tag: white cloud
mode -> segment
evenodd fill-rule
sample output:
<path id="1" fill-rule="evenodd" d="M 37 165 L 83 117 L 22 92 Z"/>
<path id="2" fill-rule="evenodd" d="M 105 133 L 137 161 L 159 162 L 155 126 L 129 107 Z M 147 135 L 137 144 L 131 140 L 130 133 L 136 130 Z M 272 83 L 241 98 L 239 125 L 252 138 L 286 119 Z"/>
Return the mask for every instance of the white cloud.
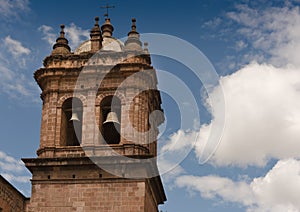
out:
<path id="1" fill-rule="evenodd" d="M 265 177 L 256 178 L 251 182 L 250 187 L 256 197 L 259 206 L 263 208 L 271 207 L 276 206 L 276 208 L 286 206 L 287 208 L 294 209 L 289 211 L 300 211 L 300 203 L 298 198 L 300 194 L 300 161 L 293 159 L 285 159 L 287 160 L 280 161 L 269 171 Z"/>
<path id="2" fill-rule="evenodd" d="M 41 38 L 46 41 L 51 45 L 54 45 L 56 38 L 56 34 L 53 33 L 53 28 L 51 26 L 43 25 L 39 27 L 38 30 L 41 31 L 44 36 Z"/>
<path id="3" fill-rule="evenodd" d="M 226 123 L 220 145 L 210 162 L 220 166 L 234 165 L 243 167 L 249 165 L 264 166 L 270 158 L 281 159 L 289 157 L 299 157 L 300 139 L 300 103 L 300 71 L 292 68 L 276 68 L 270 65 L 261 65 L 253 63 L 233 74 L 222 78 L 221 81 L 223 91 L 225 95 L 226 109 Z M 210 125 L 202 125 L 200 131 L 180 131 L 172 135 L 167 143 L 162 149 L 176 152 L 183 149 L 189 149 L 197 137 L 196 153 L 199 158 L 210 134 L 211 123 Z M 215 92 L 210 93 L 210 98 L 219 99 L 218 87 Z M 200 133 L 198 137 L 196 133 Z M 218 127 L 224 127 L 216 125 Z"/>
<path id="4" fill-rule="evenodd" d="M 218 17 L 216 18 L 215 18 L 212 20 L 210 20 L 206 22 L 202 25 L 202 28 L 206 28 L 207 27 L 211 28 L 215 28 L 219 27 L 222 22 L 222 19 Z"/>
<path id="5" fill-rule="evenodd" d="M 291 6 L 262 8 L 258 9 L 251 8 L 247 5 L 238 5 L 236 11 L 227 13 L 227 17 L 239 25 L 237 31 L 242 37 L 242 38 L 247 40 L 247 43 L 250 43 L 254 51 L 255 52 L 248 52 L 244 59 L 246 61 L 252 58 L 256 60 L 261 59 L 257 62 L 267 62 L 279 66 L 284 66 L 287 64 L 300 65 L 300 56 L 296 53 L 300 51 L 300 14 L 298 6 Z M 257 55 L 257 51 L 261 51 L 260 56 Z"/>
<path id="6" fill-rule="evenodd" d="M 4 46 L 8 49 L 8 53 L 9 51 L 14 57 L 18 57 L 24 54 L 27 55 L 29 55 L 31 51 L 27 48 L 23 46 L 21 42 L 13 39 L 9 36 L 7 36 L 6 38 L 5 36 L 3 43 L 4 41 Z"/>
<path id="7" fill-rule="evenodd" d="M 0 174 L 9 181 L 11 182 L 24 183 L 28 183 L 30 178 L 30 177 L 27 170 L 26 169 L 23 162 L 12 157 L 1 151 L 0 152 Z"/>
<path id="8" fill-rule="evenodd" d="M 272 158 L 281 159 L 291 157 L 299 157 L 300 139 L 300 109 L 300 71 L 296 69 L 290 68 L 283 69 L 274 67 L 270 65 L 261 65 L 253 63 L 233 74 L 222 78 L 221 80 L 222 88 L 218 87 L 215 92 L 210 93 L 210 97 L 217 99 L 219 94 L 218 89 L 223 89 L 226 104 L 225 121 L 225 126 L 219 147 L 210 161 L 220 166 L 233 165 L 244 166 L 251 165 L 264 166 L 268 160 Z M 210 132 L 210 126 L 203 125 L 200 130 L 200 135 L 197 142 L 196 153 L 200 157 L 201 151 L 205 143 Z"/>
<path id="9" fill-rule="evenodd" d="M 0 16 L 7 18 L 12 17 L 16 17 L 20 11 L 29 11 L 29 0 L 1 0 L 0 5 Z"/>
<path id="10" fill-rule="evenodd" d="M 205 176 L 203 177 L 187 175 L 178 177 L 175 183 L 179 187 L 186 188 L 192 192 L 199 192 L 203 198 L 225 201 L 228 202 L 238 203 L 246 207 L 248 212 L 266 212 L 270 211 L 275 212 L 288 211 L 292 212 L 300 211 L 299 194 L 300 196 L 300 161 L 293 159 L 285 159 L 287 160 L 278 161 L 276 165 L 263 177 L 255 178 L 250 182 L 244 180 L 238 181 L 234 181 L 228 178 L 216 176 Z"/>
<path id="11" fill-rule="evenodd" d="M 164 176 L 163 177 L 164 182 L 167 183 L 173 182 L 176 177 L 181 176 L 179 175 L 185 174 L 185 169 L 184 171 L 183 167 L 178 164 L 175 164 L 171 161 L 169 161 L 163 158 L 160 158 L 158 161 L 158 166 L 160 175 Z"/>
<path id="12" fill-rule="evenodd" d="M 14 74 L 15 76 L 14 80 L 8 82 L 10 82 L 11 83 L 6 83 L 4 92 L 8 93 L 12 97 L 16 97 L 17 99 L 19 95 L 21 95 L 28 98 L 29 97 L 34 98 L 31 100 L 35 101 L 34 97 L 34 93 L 38 91 L 37 87 L 30 81 L 28 79 L 24 74 Z"/>
<path id="13" fill-rule="evenodd" d="M 6 36 L 2 41 L 4 47 L 0 51 L 0 72 L 1 76 L 0 81 L 0 93 L 6 94 L 10 97 L 15 98 L 20 98 L 21 96 L 26 97 L 26 100 L 35 100 L 34 94 L 38 91 L 37 86 L 33 85 L 32 80 L 28 80 L 24 72 L 26 68 L 26 63 L 31 53 L 30 49 L 24 47 L 21 42 L 11 38 L 11 36 Z"/>
<path id="14" fill-rule="evenodd" d="M 71 25 L 65 27 L 66 35 L 67 39 L 70 41 L 70 45 L 71 49 L 74 49 L 78 47 L 80 43 L 90 38 L 89 37 L 90 35 L 89 30 L 84 30 L 80 27 L 77 26 L 73 23 L 69 24 Z"/>
<path id="15" fill-rule="evenodd" d="M 237 41 L 236 44 L 236 49 L 239 51 L 245 49 L 248 45 L 245 41 L 241 40 L 239 41 Z"/>
<path id="16" fill-rule="evenodd" d="M 195 143 L 195 140 L 197 136 L 197 132 L 193 131 L 188 131 L 178 130 L 177 132 L 170 135 L 168 139 L 168 141 L 165 141 L 165 145 L 162 146 L 160 150 L 160 153 L 163 154 L 163 153 L 168 151 L 177 152 L 184 150 L 182 149 L 187 149 L 187 150 L 193 147 L 193 143 Z"/>
<path id="17" fill-rule="evenodd" d="M 222 87 L 217 87 L 214 92 L 210 93 L 210 98 L 218 99 L 219 92 L 222 88 L 225 95 L 226 109 L 224 133 L 219 148 L 210 162 L 222 166 L 231 165 L 246 166 L 251 165 L 264 166 L 270 158 L 280 159 L 299 156 L 300 136 L 297 132 L 300 128 L 300 58 L 298 52 L 300 52 L 300 16 L 299 7 L 286 6 L 282 7 L 273 7 L 254 9 L 246 5 L 238 5 L 235 12 L 227 12 L 227 17 L 239 25 L 235 28 L 242 37 L 236 44 L 238 49 L 251 48 L 243 57 L 244 62 L 249 64 L 232 74 L 221 78 Z M 202 126 L 200 130 L 200 138 L 197 142 L 196 153 L 199 158 L 210 134 L 211 124 Z M 181 137 L 188 139 L 189 134 L 187 133 Z M 260 64 L 250 61 L 265 61 Z M 232 67 L 238 64 L 231 61 Z"/>
<path id="18" fill-rule="evenodd" d="M 14 74 L 10 71 L 12 70 L 10 70 L 4 66 L 0 66 L 0 74 L 3 81 L 8 81 L 13 80 L 13 78 Z"/>
<path id="19" fill-rule="evenodd" d="M 190 192 L 196 191 L 200 191 L 202 198 L 213 199 L 218 197 L 225 201 L 236 202 L 241 203 L 245 205 L 253 205 L 253 199 L 251 191 L 248 184 L 242 181 L 240 182 L 235 182 L 230 179 L 212 175 L 200 177 L 198 176 L 185 175 L 177 178 L 175 182 L 178 187 L 183 187 L 187 188 Z"/>
<path id="20" fill-rule="evenodd" d="M 5 179 L 10 182 L 23 183 L 30 183 L 30 176 L 28 175 L 22 175 L 18 176 L 10 174 L 4 173 L 1 174 L 2 173 L 0 173 Z"/>
<path id="21" fill-rule="evenodd" d="M 89 30 L 84 30 L 80 27 L 76 25 L 73 23 L 69 24 L 71 25 L 65 27 L 65 33 L 66 33 L 65 37 L 67 38 L 69 42 L 69 46 L 73 49 L 77 48 L 82 42 L 88 39 L 90 35 Z M 59 36 L 59 32 L 55 33 L 53 33 L 54 29 L 50 26 L 44 25 L 41 26 L 37 29 L 43 33 L 43 35 L 44 35 L 42 39 L 48 42 L 50 45 L 54 45 L 57 38 Z"/>
<path id="22" fill-rule="evenodd" d="M 300 158 L 300 61 L 299 53 L 300 49 L 300 15 L 298 7 L 292 7 L 253 9 L 244 5 L 238 5 L 237 11 L 226 14 L 229 18 L 239 25 L 236 29 L 241 36 L 236 43 L 237 50 L 249 49 L 243 57 L 242 64 L 249 63 L 234 73 L 220 79 L 221 87 L 216 87 L 214 92 L 210 93 L 210 98 L 218 99 L 220 89 L 224 91 L 226 105 L 225 126 L 220 145 L 209 162 L 219 166 L 234 166 L 245 167 L 251 165 L 263 167 L 272 158 L 280 160 L 264 177 L 236 181 L 229 178 L 211 175 L 202 177 L 187 175 L 177 177 L 176 182 L 177 187 L 187 188 L 191 192 L 199 192 L 203 198 L 212 199 L 216 201 L 236 203 L 246 208 L 248 212 L 263 212 L 300 211 L 300 205 L 298 199 L 300 192 L 300 161 L 294 158 Z M 211 124 L 202 125 L 200 129 L 195 150 L 197 157 L 201 158 L 201 152 L 205 146 L 210 135 L 212 124 L 216 120 L 212 119 Z M 191 134 L 197 133 L 197 131 L 181 133 L 181 139 L 187 142 Z M 211 105 L 212 109 L 218 105 Z M 209 111 L 211 106 L 206 105 Z M 223 128 L 217 124 L 215 127 Z M 210 103 L 208 98 L 205 103 Z"/>
<path id="23" fill-rule="evenodd" d="M 167 139 L 163 141 L 161 139 L 161 144 L 164 144 L 158 148 L 158 166 L 160 174 L 164 175 L 164 180 L 167 182 L 171 182 L 173 179 L 182 174 L 185 173 L 184 169 L 179 165 L 188 155 L 193 149 L 197 138 L 198 132 L 190 130 L 180 130 L 175 133 L 171 135 Z"/>

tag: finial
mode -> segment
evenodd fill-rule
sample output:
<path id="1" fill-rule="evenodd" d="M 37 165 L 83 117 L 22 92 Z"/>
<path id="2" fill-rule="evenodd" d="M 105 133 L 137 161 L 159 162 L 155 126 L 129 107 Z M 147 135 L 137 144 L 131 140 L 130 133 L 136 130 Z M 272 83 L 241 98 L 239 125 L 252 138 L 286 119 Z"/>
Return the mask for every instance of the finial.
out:
<path id="1" fill-rule="evenodd" d="M 64 24 L 61 24 L 60 27 L 61 28 L 60 35 L 61 38 L 64 38 L 64 34 L 65 34 L 64 30 L 65 26 Z"/>
<path id="2" fill-rule="evenodd" d="M 125 50 L 142 50 L 142 43 L 139 38 L 140 36 L 138 32 L 136 30 L 136 19 L 134 18 L 132 18 L 132 23 L 131 30 L 128 34 L 128 38 L 125 43 Z"/>
<path id="3" fill-rule="evenodd" d="M 99 17 L 97 15 L 95 18 L 95 26 L 99 26 Z"/>
<path id="4" fill-rule="evenodd" d="M 144 42 L 144 51 L 148 52 L 148 42 Z"/>
<path id="5" fill-rule="evenodd" d="M 134 18 L 132 18 L 132 27 L 131 27 L 133 32 L 136 32 L 136 19 Z"/>

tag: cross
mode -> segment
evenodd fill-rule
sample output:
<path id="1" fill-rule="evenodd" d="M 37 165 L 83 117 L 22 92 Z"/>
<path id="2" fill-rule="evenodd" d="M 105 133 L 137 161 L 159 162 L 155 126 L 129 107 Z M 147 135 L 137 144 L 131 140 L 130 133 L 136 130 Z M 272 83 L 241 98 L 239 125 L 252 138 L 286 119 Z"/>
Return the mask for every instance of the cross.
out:
<path id="1" fill-rule="evenodd" d="M 106 9 L 106 14 L 105 12 L 104 17 L 107 17 L 107 19 L 109 15 L 108 14 L 108 10 L 116 7 L 111 5 L 106 4 L 105 6 L 101 6 L 101 9 Z"/>

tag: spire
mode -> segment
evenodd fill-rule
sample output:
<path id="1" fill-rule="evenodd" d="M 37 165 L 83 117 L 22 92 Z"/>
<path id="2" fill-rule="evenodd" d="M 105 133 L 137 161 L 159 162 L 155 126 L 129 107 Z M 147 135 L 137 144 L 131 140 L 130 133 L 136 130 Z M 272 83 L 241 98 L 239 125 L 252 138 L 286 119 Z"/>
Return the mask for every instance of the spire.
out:
<path id="1" fill-rule="evenodd" d="M 133 17 L 132 22 L 131 30 L 128 34 L 128 38 L 126 42 L 125 43 L 125 50 L 142 50 L 142 43 L 139 38 L 140 36 L 138 32 L 136 30 L 136 19 L 134 18 Z"/>
<path id="2" fill-rule="evenodd" d="M 96 52 L 102 48 L 102 42 L 103 40 L 101 32 L 99 25 L 99 17 L 95 17 L 95 24 L 91 31 L 90 35 L 91 39 L 91 50 L 92 52 Z"/>
<path id="3" fill-rule="evenodd" d="M 52 53 L 50 54 L 55 55 L 62 55 L 69 54 L 71 49 L 70 48 L 68 44 L 68 40 L 65 37 L 65 33 L 64 31 L 65 25 L 61 24 L 63 25 L 60 25 L 61 28 L 60 35 L 57 39 L 55 44 L 54 44 Z"/>
<path id="4" fill-rule="evenodd" d="M 111 37 L 114 30 L 114 28 L 111 23 L 110 20 L 110 18 L 106 18 L 105 21 L 105 23 L 101 26 L 102 34 L 103 37 Z"/>
<path id="5" fill-rule="evenodd" d="M 139 34 L 136 32 L 136 19 L 134 18 L 132 18 L 132 23 L 131 30 L 132 28 L 131 32 L 128 33 L 128 36 L 133 33 L 135 34 Z"/>
<path id="6" fill-rule="evenodd" d="M 148 47 L 149 46 L 148 42 L 144 42 L 144 52 L 147 54 L 149 54 L 149 50 Z"/>

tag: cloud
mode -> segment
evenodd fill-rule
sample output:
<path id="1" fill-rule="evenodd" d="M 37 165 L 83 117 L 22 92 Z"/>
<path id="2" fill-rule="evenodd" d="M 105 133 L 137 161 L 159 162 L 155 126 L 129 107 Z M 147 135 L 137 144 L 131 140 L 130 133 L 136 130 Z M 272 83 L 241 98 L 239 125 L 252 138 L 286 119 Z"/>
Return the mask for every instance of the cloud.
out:
<path id="1" fill-rule="evenodd" d="M 212 20 L 206 21 L 202 26 L 202 28 L 208 28 L 206 27 L 210 28 L 214 28 L 214 29 L 220 26 L 221 23 L 222 25 L 222 19 L 218 17 L 216 18 L 215 18 Z"/>
<path id="2" fill-rule="evenodd" d="M 25 55 L 29 55 L 31 51 L 27 48 L 23 46 L 21 42 L 13 39 L 9 36 L 8 36 L 4 38 L 4 45 L 7 49 L 9 53 L 11 53 L 14 57 L 18 57 L 25 54 Z"/>
<path id="3" fill-rule="evenodd" d="M 4 81 L 8 81 L 13 80 L 13 76 L 14 76 L 13 72 L 4 66 L 1 66 L 0 69 L 0 74 L 3 82 Z"/>
<path id="4" fill-rule="evenodd" d="M 43 25 L 39 27 L 38 30 L 42 32 L 43 36 L 42 39 L 46 41 L 51 45 L 54 45 L 56 38 L 55 32 L 54 34 L 53 32 L 53 28 L 51 26 Z"/>
<path id="5" fill-rule="evenodd" d="M 211 175 L 202 177 L 189 175 L 185 175 L 177 178 L 175 182 L 178 187 L 182 187 L 187 188 L 190 192 L 199 191 L 202 197 L 208 199 L 214 199 L 218 197 L 225 201 L 236 202 L 241 203 L 244 205 L 252 205 L 254 201 L 252 195 L 250 188 L 249 190 L 249 186 L 246 182 L 240 181 L 242 182 L 235 182 L 230 179 Z"/>
<path id="6" fill-rule="evenodd" d="M 270 158 L 280 159 L 292 157 L 299 157 L 300 139 L 300 109 L 300 72 L 298 69 L 288 68 L 284 69 L 275 67 L 271 65 L 252 63 L 231 75 L 221 78 L 222 87 L 218 87 L 215 92 L 210 93 L 210 98 L 218 98 L 219 93 L 217 90 L 222 89 L 224 93 L 226 105 L 225 120 L 225 126 L 219 147 L 212 158 L 210 162 L 220 166 L 234 165 L 243 167 L 249 165 L 264 166 Z M 196 147 L 196 153 L 199 158 L 201 151 L 206 143 L 210 130 L 211 124 L 209 125 L 203 125 L 200 130 L 200 135 Z"/>
<path id="7" fill-rule="evenodd" d="M 236 42 L 236 49 L 239 51 L 245 49 L 248 45 L 248 44 L 241 40 L 240 40 Z"/>
<path id="8" fill-rule="evenodd" d="M 231 202 L 246 208 L 247 212 L 263 212 L 300 211 L 300 205 L 298 199 L 300 188 L 300 160 L 285 158 L 299 158 L 300 138 L 300 59 L 297 53 L 300 34 L 298 27 L 292 27 L 293 23 L 298 23 L 299 13 L 298 8 L 274 8 L 261 11 L 242 6 L 238 12 L 227 14 L 230 18 L 242 26 L 238 31 L 245 39 L 236 42 L 237 51 L 253 49 L 243 55 L 243 64 L 247 60 L 249 64 L 232 74 L 225 76 L 220 79 L 221 86 L 216 87 L 214 92 L 209 93 L 210 98 L 218 99 L 220 89 L 224 91 L 226 106 L 224 133 L 219 147 L 209 162 L 217 166 L 235 166 L 244 167 L 252 165 L 263 167 L 271 158 L 280 159 L 277 163 L 264 177 L 260 177 L 250 180 L 242 180 L 236 181 L 229 178 L 212 175 L 204 176 L 182 175 L 184 171 L 176 176 L 175 184 L 179 187 L 185 188 L 190 192 L 199 192 L 202 198 L 210 199 L 221 202 Z M 201 152 L 206 144 L 209 136 L 214 118 L 210 124 L 202 125 L 199 131 L 180 132 L 180 141 L 190 143 L 190 138 L 192 134 L 198 133 L 195 150 L 197 157 L 201 158 Z M 171 144 L 176 142 L 178 138 L 170 136 L 171 142 L 168 148 L 174 150 Z M 210 112 L 215 106 L 209 106 L 209 98 L 206 98 L 206 106 Z"/>
<path id="9" fill-rule="evenodd" d="M 88 39 L 90 35 L 89 30 L 84 30 L 80 27 L 76 25 L 73 23 L 69 24 L 71 25 L 65 27 L 65 33 L 66 33 L 65 37 L 68 39 L 71 49 L 75 49 L 76 48 L 84 41 Z M 53 29 L 51 26 L 43 25 L 39 27 L 38 30 L 42 32 L 43 36 L 43 40 L 47 41 L 50 45 L 54 45 L 59 33 L 53 33 Z"/>
<path id="10" fill-rule="evenodd" d="M 176 177 L 185 173 L 185 171 L 180 164 L 188 155 L 193 149 L 197 138 L 198 132 L 191 130 L 178 130 L 177 132 L 172 134 L 166 139 L 161 139 L 161 144 L 158 148 L 158 163 L 159 173 L 162 174 L 165 182 L 172 182 Z"/>
<path id="11" fill-rule="evenodd" d="M 11 182 L 24 183 L 28 183 L 30 178 L 30 177 L 27 170 L 24 165 L 23 162 L 12 157 L 1 151 L 0 152 L 0 174 L 9 181 Z"/>
<path id="12" fill-rule="evenodd" d="M 228 178 L 217 176 L 213 176 L 211 175 L 202 177 L 189 175 L 178 177 L 175 182 L 178 187 L 185 188 L 192 192 L 199 192 L 202 197 L 208 199 L 221 200 L 221 201 L 237 203 L 247 208 L 247 212 L 265 212 L 270 211 L 274 212 L 289 211 L 299 211 L 300 209 L 299 197 L 300 193 L 300 161 L 293 159 L 286 159 L 277 162 L 277 163 L 264 177 L 254 178 L 250 183 L 244 180 L 238 181 L 234 181 Z"/>
<path id="13" fill-rule="evenodd" d="M 219 166 L 226 166 L 230 165 L 234 166 L 245 167 L 251 165 L 263 167 L 270 159 L 282 159 L 292 157 L 299 157 L 300 142 L 300 70 L 293 68 L 277 68 L 271 65 L 252 63 L 233 74 L 221 78 L 220 82 L 223 87 L 217 87 L 214 92 L 210 92 L 210 98 L 220 99 L 218 90 L 222 89 L 225 96 L 225 126 L 222 137 L 216 139 L 221 139 L 219 147 L 209 162 Z M 179 131 L 170 136 L 166 145 L 162 147 L 162 152 L 167 150 L 175 152 L 184 149 L 191 149 L 196 138 L 196 146 L 195 150 L 197 157 L 201 157 L 202 151 L 207 142 L 214 118 L 210 124 L 202 125 L 199 131 Z M 218 124 L 214 127 L 224 128 Z"/>
<path id="14" fill-rule="evenodd" d="M 163 181 L 169 185 L 172 185 L 169 183 L 172 183 L 177 177 L 182 175 L 186 173 L 182 166 L 178 165 L 180 164 L 175 164 L 171 161 L 167 160 L 163 158 L 159 158 L 158 163 L 158 167 L 160 175 L 164 176 L 163 177 Z"/>
<path id="15" fill-rule="evenodd" d="M 179 130 L 177 132 L 170 135 L 167 141 L 163 142 L 166 143 L 160 149 L 160 153 L 162 154 L 167 151 L 176 152 L 183 151 L 181 150 L 185 149 L 189 150 L 193 145 L 197 136 L 197 132 L 193 131 L 189 131 Z"/>
<path id="16" fill-rule="evenodd" d="M 30 49 L 24 47 L 20 41 L 14 39 L 10 36 L 6 36 L 2 41 L 4 47 L 0 51 L 0 72 L 1 76 L 0 81 L 0 92 L 5 94 L 12 98 L 26 97 L 26 101 L 31 100 L 36 101 L 34 96 L 36 91 L 39 91 L 33 84 L 31 79 L 30 81 L 26 75 L 25 76 L 26 63 L 31 53 Z"/>
<path id="17" fill-rule="evenodd" d="M 80 27 L 77 26 L 73 23 L 70 24 L 70 25 L 65 28 L 67 39 L 69 39 L 70 43 L 71 50 L 76 48 L 84 41 L 88 39 L 90 35 L 89 30 L 84 30 Z"/>
<path id="18" fill-rule="evenodd" d="M 296 157 L 300 155 L 297 150 L 300 146 L 300 136 L 297 132 L 300 128 L 300 61 L 300 57 L 298 53 L 300 49 L 300 16 L 299 7 L 286 5 L 282 7 L 262 7 L 252 8 L 248 5 L 236 5 L 236 10 L 226 14 L 228 19 L 234 23 L 241 40 L 236 41 L 236 51 L 244 50 L 242 62 L 230 57 L 230 68 L 236 67 L 238 63 L 248 63 L 231 75 L 224 76 L 220 80 L 221 86 L 216 87 L 214 92 L 210 93 L 210 98 L 218 99 L 219 91 L 223 89 L 226 104 L 225 127 L 219 148 L 210 162 L 220 166 L 246 166 L 250 165 L 263 166 L 272 158 L 279 159 L 290 157 Z M 210 124 L 202 126 L 199 133 L 201 139 L 197 139 L 196 154 L 200 158 L 202 150 L 206 144 L 214 118 Z M 188 139 L 189 132 L 181 137 Z M 210 102 L 208 97 L 205 102 Z M 210 107 L 206 106 L 210 112 Z"/>
<path id="19" fill-rule="evenodd" d="M 29 11 L 29 0 L 1 0 L 0 7 L 0 18 L 1 16 L 5 18 L 13 17 L 17 17 L 19 12 L 22 11 Z"/>
<path id="20" fill-rule="evenodd" d="M 0 166 L 3 171 L 8 171 L 19 172 L 24 170 L 24 164 L 20 161 L 19 161 L 14 158 L 10 156 L 9 156 L 3 152 L 0 151 Z"/>
<path id="21" fill-rule="evenodd" d="M 300 65 L 300 56 L 296 52 L 300 52 L 300 16 L 299 7 L 288 4 L 283 7 L 270 7 L 252 8 L 247 5 L 241 4 L 236 6 L 236 11 L 228 12 L 226 17 L 234 23 L 234 25 L 238 26 L 237 32 L 242 40 L 238 42 L 246 42 L 251 44 L 249 50 L 243 59 L 244 61 L 255 60 L 259 62 L 267 62 L 277 66 L 286 66 L 287 64 Z M 259 51 L 260 56 L 256 55 Z"/>
<path id="22" fill-rule="evenodd" d="M 204 98 L 208 112 L 220 105 L 209 105 L 210 98 L 219 99 L 219 91 L 223 90 L 225 97 L 225 127 L 216 125 L 214 127 L 224 127 L 224 132 L 222 136 L 220 146 L 212 157 L 209 162 L 217 166 L 245 167 L 250 166 L 264 167 L 270 159 L 278 159 L 277 163 L 265 176 L 252 179 L 233 180 L 229 178 L 214 175 L 202 176 L 185 175 L 176 177 L 175 183 L 178 187 L 185 188 L 191 192 L 199 192 L 202 197 L 222 202 L 231 202 L 246 208 L 247 212 L 288 211 L 300 211 L 300 205 L 298 199 L 300 188 L 300 155 L 299 151 L 300 145 L 300 58 L 298 53 L 300 49 L 300 15 L 299 8 L 290 6 L 286 4 L 283 8 L 271 7 L 252 8 L 246 5 L 238 5 L 236 11 L 227 13 L 227 17 L 236 25 L 235 29 L 240 38 L 235 41 L 237 51 L 242 52 L 230 61 L 236 68 L 238 64 L 247 64 L 232 74 L 225 76 L 220 79 L 221 86 L 216 87 L 214 91 L 210 93 L 208 98 Z M 197 157 L 201 158 L 201 152 L 207 143 L 215 119 L 212 118 L 211 123 L 202 125 L 199 131 L 191 131 L 181 133 L 180 139 L 187 142 L 191 134 L 199 133 L 196 143 L 195 150 Z M 169 137 L 175 143 L 175 138 Z"/>

